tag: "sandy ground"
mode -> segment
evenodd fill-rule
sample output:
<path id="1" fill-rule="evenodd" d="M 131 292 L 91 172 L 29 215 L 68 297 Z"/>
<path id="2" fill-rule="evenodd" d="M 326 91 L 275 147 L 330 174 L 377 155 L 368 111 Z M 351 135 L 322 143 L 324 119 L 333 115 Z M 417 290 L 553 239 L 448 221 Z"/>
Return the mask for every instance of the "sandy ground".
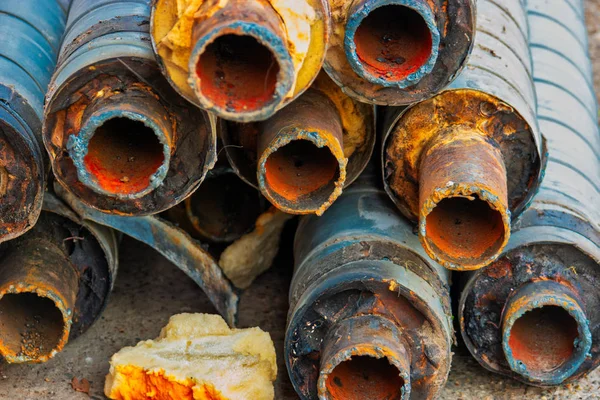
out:
<path id="1" fill-rule="evenodd" d="M 180 271 L 146 246 L 126 238 L 122 244 L 121 267 L 115 289 L 108 307 L 98 322 L 82 337 L 70 343 L 66 350 L 46 364 L 33 366 L 0 364 L 0 399 L 103 399 L 103 386 L 110 356 L 124 346 L 134 345 L 140 340 L 156 337 L 171 315 L 183 312 L 215 312 L 203 293 Z M 483 400 L 522 399 L 600 399 L 600 369 L 575 384 L 552 389 L 535 388 L 489 373 L 481 368 L 463 348 L 456 348 L 449 381 L 441 396 L 442 399 Z M 257 326 L 270 332 L 277 348 L 280 364 L 279 377 L 276 384 L 276 399 L 281 400 L 297 399 L 288 379 L 281 352 L 283 345 L 287 307 L 287 286 L 290 280 L 291 260 L 280 258 L 276 267 L 257 280 L 254 285 L 243 294 L 240 305 L 240 327 Z M 600 0 L 585 0 L 590 34 L 590 49 L 594 64 L 596 89 L 600 92 Z M 92 384 L 89 395 L 73 391 L 70 383 L 73 377 L 86 378 Z"/>

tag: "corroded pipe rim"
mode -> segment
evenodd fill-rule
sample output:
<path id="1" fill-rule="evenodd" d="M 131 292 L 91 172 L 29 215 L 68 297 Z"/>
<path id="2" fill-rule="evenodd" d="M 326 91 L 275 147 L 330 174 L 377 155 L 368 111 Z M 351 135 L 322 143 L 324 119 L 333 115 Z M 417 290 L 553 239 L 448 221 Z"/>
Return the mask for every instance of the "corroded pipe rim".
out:
<path id="1" fill-rule="evenodd" d="M 286 96 L 293 88 L 295 71 L 292 58 L 284 42 L 268 28 L 255 23 L 235 21 L 221 26 L 197 40 L 192 50 L 189 60 L 189 74 L 188 83 L 194 92 L 201 107 L 215 113 L 224 118 L 240 122 L 260 121 L 269 118 L 282 106 Z M 231 112 L 218 106 L 202 93 L 201 81 L 196 75 L 196 66 L 207 47 L 219 38 L 227 35 L 246 36 L 251 37 L 269 50 L 279 66 L 277 81 L 272 100 L 255 110 L 242 112 L 236 111 Z"/>
<path id="2" fill-rule="evenodd" d="M 79 181 L 97 193 L 108 196 L 126 200 L 137 199 L 145 196 L 154 191 L 164 180 L 168 173 L 171 156 L 171 151 L 170 144 L 165 136 L 162 128 L 149 118 L 139 113 L 127 110 L 120 110 L 116 112 L 112 109 L 108 109 L 92 114 L 83 125 L 78 135 L 71 135 L 68 140 L 67 148 L 76 168 Z M 153 131 L 156 137 L 163 147 L 163 161 L 160 167 L 149 177 L 149 185 L 144 190 L 134 193 L 128 194 L 124 194 L 106 191 L 97 184 L 97 180 L 87 167 L 84 159 L 88 152 L 88 147 L 97 129 L 109 121 L 119 118 L 124 118 L 142 123 Z"/>
<path id="3" fill-rule="evenodd" d="M 285 212 L 293 214 L 311 214 L 322 215 L 335 201 L 341 194 L 345 184 L 346 178 L 346 167 L 349 161 L 344 157 L 343 150 L 336 138 L 331 135 L 327 135 L 309 130 L 293 128 L 287 133 L 280 133 L 269 145 L 262 154 L 258 162 L 257 177 L 259 188 L 262 194 L 273 204 L 277 204 L 278 208 Z M 318 148 L 328 148 L 338 163 L 337 179 L 333 182 L 334 187 L 327 199 L 318 208 L 296 208 L 283 204 L 277 199 L 278 195 L 269 186 L 266 182 L 266 164 L 269 157 L 276 152 L 292 142 L 301 140 L 308 141 Z"/>
<path id="4" fill-rule="evenodd" d="M 592 345 L 592 338 L 588 320 L 578 301 L 566 293 L 557 292 L 553 293 L 545 293 L 540 290 L 533 290 L 537 282 L 531 282 L 513 293 L 506 303 L 502 318 L 503 323 L 502 330 L 502 346 L 505 357 L 511 370 L 533 382 L 555 385 L 561 384 L 566 379 L 576 372 L 589 355 Z M 556 306 L 567 312 L 577 323 L 578 336 L 574 343 L 574 353 L 566 365 L 546 374 L 539 374 L 530 371 L 522 361 L 516 359 L 510 345 L 510 338 L 513 327 L 516 321 L 527 313 L 536 309 L 540 309 L 548 306 Z M 518 298 L 526 296 L 525 291 L 532 295 L 528 302 L 521 303 Z M 550 281 L 544 281 L 545 284 L 562 288 L 561 283 Z"/>
<path id="5" fill-rule="evenodd" d="M 346 24 L 344 42 L 345 50 L 349 64 L 357 74 L 373 84 L 385 87 L 393 87 L 401 89 L 405 89 L 418 83 L 421 79 L 432 71 L 437 61 L 440 42 L 440 34 L 435 22 L 435 16 L 426 2 L 422 2 L 411 0 L 374 0 L 370 2 L 365 2 L 356 9 L 349 17 Z M 375 76 L 366 70 L 358 55 L 355 40 L 355 34 L 361 24 L 373 11 L 386 6 L 402 6 L 412 10 L 419 14 L 427 26 L 430 33 L 432 42 L 430 55 L 426 61 L 414 72 L 400 80 L 388 80 Z"/>

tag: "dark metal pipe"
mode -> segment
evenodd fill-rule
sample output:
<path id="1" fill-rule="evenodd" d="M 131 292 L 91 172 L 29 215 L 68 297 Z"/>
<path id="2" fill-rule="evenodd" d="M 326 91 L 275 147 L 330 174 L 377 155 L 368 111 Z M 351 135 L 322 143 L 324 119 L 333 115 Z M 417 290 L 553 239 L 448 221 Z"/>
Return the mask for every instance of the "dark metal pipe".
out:
<path id="1" fill-rule="evenodd" d="M 451 86 L 432 98 L 402 109 L 387 109 L 383 125 L 385 136 L 383 149 L 384 181 L 387 192 L 405 216 L 418 223 L 421 241 L 428 254 L 447 268 L 459 270 L 471 270 L 481 268 L 496 259 L 509 240 L 511 215 L 516 218 L 526 206 L 537 189 L 542 172 L 540 135 L 533 105 L 535 101 L 525 11 L 519 0 L 511 0 L 501 4 L 488 0 L 480 0 L 477 5 L 477 33 L 473 52 L 466 68 Z"/>
<path id="2" fill-rule="evenodd" d="M 46 194 L 44 209 L 36 225 L 27 234 L 0 246 L 0 354 L 8 363 L 39 363 L 47 361 L 63 349 L 67 342 L 83 333 L 96 319 L 103 309 L 112 287 L 117 268 L 117 242 L 112 231 L 100 227 L 93 223 L 83 223 L 63 204 L 50 194 Z"/>
<path id="3" fill-rule="evenodd" d="M 592 82 L 591 65 L 588 54 L 582 2 L 534 0 L 528 0 L 528 19 L 530 26 L 533 67 L 540 127 L 547 140 L 547 167 L 541 186 L 530 207 L 513 225 L 513 234 L 505 251 L 497 261 L 472 275 L 464 287 L 459 307 L 462 336 L 474 357 L 486 368 L 533 385 L 544 386 L 573 382 L 600 365 L 600 349 L 596 341 L 600 334 L 600 228 L 598 224 L 600 220 L 600 134 L 597 123 L 597 104 Z"/>
<path id="4" fill-rule="evenodd" d="M 329 0 L 334 22 L 334 27 L 328 52 L 325 62 L 325 68 L 334 80 L 351 96 L 361 101 L 373 104 L 396 106 L 405 105 L 428 98 L 450 84 L 465 65 L 472 48 L 475 25 L 475 3 L 470 0 L 359 0 L 353 1 Z"/>
<path id="5" fill-rule="evenodd" d="M 177 94 L 162 76 L 154 56 L 149 37 L 150 0 L 141 2 L 130 0 L 111 1 L 74 0 L 70 12 L 59 61 L 48 96 L 44 138 L 57 180 L 85 203 L 102 211 L 127 215 L 145 215 L 160 212 L 183 200 L 197 188 L 215 161 L 216 139 L 214 122 L 207 113 L 196 109 Z"/>
<path id="6" fill-rule="evenodd" d="M 329 31 L 329 18 L 328 8 L 324 0 L 230 0 L 226 2 L 198 2 L 182 5 L 166 0 L 159 0 L 154 3 L 152 22 L 152 35 L 157 54 L 162 61 L 163 71 L 177 90 L 189 100 L 223 118 L 243 122 L 265 120 L 301 94 L 317 76 L 324 58 Z"/>
<path id="7" fill-rule="evenodd" d="M 16 238 L 32 228 L 41 213 L 48 163 L 40 132 L 42 127 L 44 97 L 53 71 L 55 67 L 61 39 L 65 29 L 67 1 L 48 0 L 40 4 L 34 0 L 5 0 L 0 3 L 0 34 L 2 38 L 0 47 L 0 242 Z"/>
<path id="8" fill-rule="evenodd" d="M 322 217 L 308 216 L 301 220 L 295 239 L 295 270 L 290 292 L 290 308 L 285 344 L 285 354 L 289 375 L 296 390 L 302 399 L 363 399 L 368 392 L 369 399 L 435 398 L 445 383 L 450 368 L 452 335 L 450 317 L 449 272 L 428 258 L 420 247 L 410 225 L 396 213 L 393 205 L 378 186 L 374 166 L 365 172 Z"/>
<path id="9" fill-rule="evenodd" d="M 362 104 L 349 98 L 322 72 L 307 92 L 290 105 L 262 123 L 241 124 L 222 122 L 221 136 L 225 150 L 234 170 L 251 185 L 257 187 L 270 202 L 284 212 L 294 214 L 322 214 L 340 195 L 344 187 L 352 183 L 364 168 L 372 153 L 375 141 L 374 110 L 372 106 Z"/>

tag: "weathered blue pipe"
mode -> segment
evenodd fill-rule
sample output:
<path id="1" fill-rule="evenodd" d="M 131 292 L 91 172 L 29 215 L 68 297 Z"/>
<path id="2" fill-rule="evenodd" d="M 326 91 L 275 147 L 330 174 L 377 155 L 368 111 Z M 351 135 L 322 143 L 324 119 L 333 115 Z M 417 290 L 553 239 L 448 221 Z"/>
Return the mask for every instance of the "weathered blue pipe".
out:
<path id="1" fill-rule="evenodd" d="M 216 154 L 215 121 L 205 112 L 197 109 L 178 95 L 161 75 L 151 46 L 149 32 L 150 0 L 74 0 L 70 9 L 65 36 L 57 68 L 53 78 L 46 109 L 45 142 L 57 180 L 87 204 L 102 211 L 128 215 L 146 215 L 160 212 L 181 201 L 195 190 L 214 163 Z M 129 143 L 118 143 L 118 138 L 132 133 Z M 107 161 L 111 153 L 118 154 L 112 162 Z"/>
<path id="2" fill-rule="evenodd" d="M 65 29 L 67 0 L 49 0 L 41 2 L 33 0 L 5 0 L 0 3 L 0 97 L 0 195 L 0 242 L 15 238 L 30 229 L 36 223 L 41 211 L 48 163 L 41 136 L 44 98 L 58 55 L 60 42 Z"/>
<path id="3" fill-rule="evenodd" d="M 600 134 L 597 121 L 597 105 L 593 85 L 582 2 L 562 0 L 528 0 L 527 6 L 539 126 L 547 141 L 547 167 L 541 186 L 530 207 L 514 224 L 512 237 L 504 253 L 496 262 L 473 275 L 464 288 L 459 308 L 462 334 L 469 349 L 477 360 L 486 368 L 531 384 L 543 386 L 572 382 L 596 368 L 600 362 L 600 347 L 597 342 L 600 332 Z M 564 338 L 576 337 L 571 344 L 570 355 L 560 359 L 561 363 L 544 371 L 532 366 L 522 355 L 532 351 L 522 344 L 519 349 L 510 341 L 514 324 L 523 315 L 512 306 L 520 297 L 520 309 L 543 311 L 555 303 L 554 310 L 571 316 L 567 322 L 548 330 L 547 334 L 552 340 L 552 349 Z M 546 356 L 536 348 L 536 359 L 542 359 Z M 543 324 L 534 328 L 539 332 L 546 328 Z M 545 343 L 537 344 L 543 349 L 548 348 Z M 569 325 L 578 330 L 567 331 Z M 538 286 L 532 293 L 532 285 Z"/>
<path id="4" fill-rule="evenodd" d="M 338 373 L 340 365 L 354 361 L 360 363 L 368 359 L 383 359 L 385 365 L 395 368 L 391 375 L 394 382 L 390 387 L 376 370 L 368 368 L 364 372 L 373 380 L 381 383 L 381 398 L 435 398 L 448 376 L 451 356 L 452 330 L 449 291 L 449 272 L 428 258 L 420 247 L 410 225 L 398 215 L 393 205 L 377 184 L 378 180 L 372 165 L 321 217 L 309 216 L 301 220 L 295 239 L 295 270 L 290 292 L 290 307 L 285 344 L 285 356 L 289 374 L 295 389 L 302 399 L 333 399 L 350 398 L 347 393 L 333 394 L 336 389 L 351 388 L 354 383 Z M 379 395 L 373 392 L 369 398 L 378 399 Z M 425 343 L 423 348 L 416 343 Z"/>

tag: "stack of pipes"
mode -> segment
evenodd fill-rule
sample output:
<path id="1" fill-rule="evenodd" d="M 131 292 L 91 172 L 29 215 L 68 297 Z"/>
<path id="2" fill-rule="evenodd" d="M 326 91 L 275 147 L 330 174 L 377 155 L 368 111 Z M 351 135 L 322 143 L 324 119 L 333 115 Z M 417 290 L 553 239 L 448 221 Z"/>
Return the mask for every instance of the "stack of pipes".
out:
<path id="1" fill-rule="evenodd" d="M 548 386 L 577 380 L 600 364 L 600 212 L 600 140 L 582 0 L 115 0 L 49 0 L 34 8 L 32 0 L 6 0 L 0 4 L 0 28 L 9 39 L 0 44 L 0 354 L 9 362 L 45 362 L 98 318 L 113 284 L 117 267 L 117 234 L 122 232 L 152 246 L 180 268 L 203 289 L 228 324 L 235 327 L 239 292 L 274 261 L 284 224 L 294 215 L 301 215 L 294 243 L 295 262 L 284 354 L 291 381 L 301 399 L 405 399 L 437 398 L 449 375 L 453 343 L 452 301 L 458 303 L 457 321 L 464 344 L 483 367 L 533 385 Z M 452 281 L 462 289 L 460 299 L 450 299 Z"/>

